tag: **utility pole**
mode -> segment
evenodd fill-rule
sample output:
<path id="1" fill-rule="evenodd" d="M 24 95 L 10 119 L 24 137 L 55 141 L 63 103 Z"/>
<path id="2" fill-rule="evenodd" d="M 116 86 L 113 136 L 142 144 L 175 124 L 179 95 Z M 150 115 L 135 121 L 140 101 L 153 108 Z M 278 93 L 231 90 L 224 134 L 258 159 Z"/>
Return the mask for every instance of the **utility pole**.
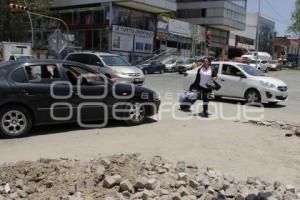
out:
<path id="1" fill-rule="evenodd" d="M 33 24 L 30 12 L 27 10 L 27 14 L 30 22 L 31 30 L 31 40 L 32 48 L 36 47 L 35 46 L 34 41 L 34 35 Z M 26 8 L 27 7 L 28 9 L 28 5 L 26 1 L 27 0 L 24 0 L 24 4 Z"/>
<path id="2" fill-rule="evenodd" d="M 259 68 L 257 67 L 258 63 L 258 55 L 259 41 L 259 37 L 260 39 L 259 34 L 260 31 L 259 22 L 261 10 L 261 0 L 259 0 L 259 6 L 257 18 L 257 25 L 256 40 L 256 68 Z"/>

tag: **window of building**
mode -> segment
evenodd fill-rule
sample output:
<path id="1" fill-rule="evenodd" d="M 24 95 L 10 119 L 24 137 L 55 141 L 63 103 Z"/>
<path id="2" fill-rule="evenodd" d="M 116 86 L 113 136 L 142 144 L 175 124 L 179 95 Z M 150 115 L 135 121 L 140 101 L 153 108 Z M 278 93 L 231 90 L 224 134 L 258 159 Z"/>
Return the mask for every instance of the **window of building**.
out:
<path id="1" fill-rule="evenodd" d="M 93 24 L 93 15 L 92 11 L 82 11 L 80 12 L 79 13 L 79 24 L 84 25 Z"/>
<path id="2" fill-rule="evenodd" d="M 207 10 L 208 9 L 204 8 L 202 9 L 201 10 L 201 17 L 204 18 L 207 16 Z"/>
<path id="3" fill-rule="evenodd" d="M 95 10 L 93 13 L 94 24 L 102 25 L 105 24 L 105 15 L 104 10 Z"/>

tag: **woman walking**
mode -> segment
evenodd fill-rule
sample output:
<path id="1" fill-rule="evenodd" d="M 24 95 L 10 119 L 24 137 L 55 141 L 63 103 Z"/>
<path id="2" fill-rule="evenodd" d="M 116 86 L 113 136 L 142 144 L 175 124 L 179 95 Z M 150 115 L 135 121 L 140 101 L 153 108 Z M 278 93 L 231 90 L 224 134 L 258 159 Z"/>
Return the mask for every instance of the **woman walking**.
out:
<path id="1" fill-rule="evenodd" d="M 203 65 L 198 69 L 197 73 L 196 78 L 192 87 L 195 89 L 197 89 L 202 96 L 203 100 L 203 116 L 207 118 L 209 114 L 208 113 L 208 109 L 209 99 L 208 95 L 212 92 L 212 90 L 211 86 L 214 81 L 217 80 L 217 72 L 211 65 L 211 60 L 208 58 L 204 58 L 203 61 Z"/>

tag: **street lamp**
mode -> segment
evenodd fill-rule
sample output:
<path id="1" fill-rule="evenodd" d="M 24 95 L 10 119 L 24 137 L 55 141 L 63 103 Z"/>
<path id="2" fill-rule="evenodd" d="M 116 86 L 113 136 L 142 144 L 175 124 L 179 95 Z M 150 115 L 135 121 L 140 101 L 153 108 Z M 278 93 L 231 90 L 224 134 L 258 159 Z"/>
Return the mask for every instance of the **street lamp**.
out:
<path id="1" fill-rule="evenodd" d="M 30 22 L 31 28 L 31 42 L 33 48 L 34 46 L 34 35 L 33 24 L 30 12 L 27 10 L 28 17 Z M 28 8 L 28 4 L 27 4 L 26 0 L 24 0 L 24 4 L 26 8 Z"/>
<path id="2" fill-rule="evenodd" d="M 257 27 L 256 42 L 256 67 L 257 69 L 258 59 L 258 55 L 259 41 L 259 30 L 260 32 L 259 27 L 260 29 L 259 25 L 259 21 L 261 9 L 261 0 L 259 0 L 259 9 L 257 19 Z"/>

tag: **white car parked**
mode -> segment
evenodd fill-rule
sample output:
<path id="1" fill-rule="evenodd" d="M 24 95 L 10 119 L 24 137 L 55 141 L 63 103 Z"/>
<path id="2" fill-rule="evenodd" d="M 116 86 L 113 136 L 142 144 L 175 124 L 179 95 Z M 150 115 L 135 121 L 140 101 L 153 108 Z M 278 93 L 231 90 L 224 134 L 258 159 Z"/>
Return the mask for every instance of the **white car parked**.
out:
<path id="1" fill-rule="evenodd" d="M 286 84 L 282 81 L 276 78 L 266 76 L 259 70 L 254 67 L 244 64 L 232 62 L 213 62 L 212 64 L 214 68 L 218 71 L 218 78 L 217 82 L 221 85 L 221 89 L 215 92 L 215 97 L 227 97 L 232 98 L 243 99 L 249 102 L 257 102 L 275 104 L 287 100 L 288 96 L 288 88 Z M 186 72 L 184 80 L 184 90 L 193 90 L 191 87 L 195 79 L 198 68 L 193 70 Z"/>

